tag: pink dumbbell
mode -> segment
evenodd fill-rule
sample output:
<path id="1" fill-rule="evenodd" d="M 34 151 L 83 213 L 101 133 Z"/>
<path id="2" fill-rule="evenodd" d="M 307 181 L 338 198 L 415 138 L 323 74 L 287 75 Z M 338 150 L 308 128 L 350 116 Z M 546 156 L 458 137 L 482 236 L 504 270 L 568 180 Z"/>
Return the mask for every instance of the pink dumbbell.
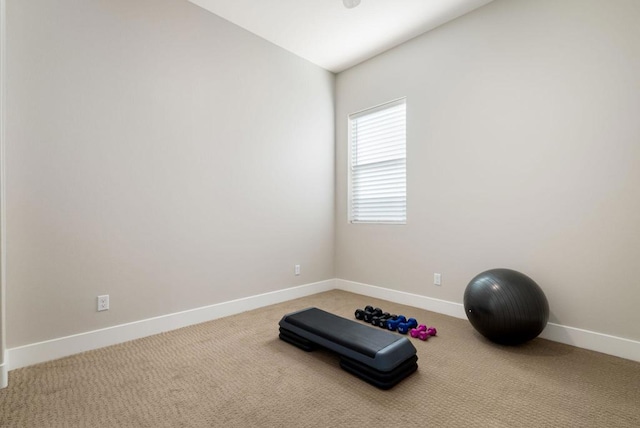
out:
<path id="1" fill-rule="evenodd" d="M 425 330 L 420 332 L 418 336 L 419 339 L 425 341 L 430 337 L 428 336 L 435 336 L 437 335 L 437 331 L 435 327 L 429 327 Z"/>
<path id="2" fill-rule="evenodd" d="M 437 335 L 437 331 L 435 327 L 427 327 L 424 325 L 420 325 L 416 328 L 411 330 L 411 336 L 419 339 L 425 341 L 431 336 L 435 336 Z"/>
<path id="3" fill-rule="evenodd" d="M 428 326 L 421 324 L 418 326 L 410 330 L 410 335 L 415 338 L 419 337 L 420 332 L 426 331 Z"/>

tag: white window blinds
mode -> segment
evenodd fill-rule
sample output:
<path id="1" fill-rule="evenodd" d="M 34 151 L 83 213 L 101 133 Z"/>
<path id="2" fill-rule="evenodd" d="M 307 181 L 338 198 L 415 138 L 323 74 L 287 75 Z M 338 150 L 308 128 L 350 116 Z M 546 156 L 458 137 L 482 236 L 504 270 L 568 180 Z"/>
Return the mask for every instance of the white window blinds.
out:
<path id="1" fill-rule="evenodd" d="M 406 102 L 404 98 L 365 111 L 350 115 L 350 144 L 351 148 L 350 167 L 350 221 L 356 223 L 362 222 L 385 223 L 406 223 Z"/>

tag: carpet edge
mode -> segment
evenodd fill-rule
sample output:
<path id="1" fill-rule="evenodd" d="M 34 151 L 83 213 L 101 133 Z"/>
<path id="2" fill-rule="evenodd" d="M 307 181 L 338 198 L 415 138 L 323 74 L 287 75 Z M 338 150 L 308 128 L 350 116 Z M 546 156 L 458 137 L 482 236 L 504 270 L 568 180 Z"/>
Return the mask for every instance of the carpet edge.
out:
<path id="1" fill-rule="evenodd" d="M 330 279 L 229 301 L 141 320 L 34 343 L 8 349 L 8 358 L 4 361 L 10 361 L 2 370 L 8 371 L 68 356 L 75 354 L 125 342 L 200 323 L 299 298 L 335 289 L 335 279 Z"/>
<path id="2" fill-rule="evenodd" d="M 539 337 L 552 341 L 617 357 L 640 362 L 640 341 L 615 336 L 568 326 L 552 323 L 548 323 Z M 395 303 L 407 305 L 462 319 L 467 319 L 462 304 L 428 297 L 372 285 L 339 279 L 335 279 L 336 289 L 390 301 Z"/>

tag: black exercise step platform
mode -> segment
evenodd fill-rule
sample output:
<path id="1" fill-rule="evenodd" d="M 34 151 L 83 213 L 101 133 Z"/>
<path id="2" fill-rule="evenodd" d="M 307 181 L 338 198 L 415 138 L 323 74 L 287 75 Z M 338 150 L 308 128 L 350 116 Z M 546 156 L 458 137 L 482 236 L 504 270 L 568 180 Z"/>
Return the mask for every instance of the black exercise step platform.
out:
<path id="1" fill-rule="evenodd" d="M 320 346 L 341 355 L 340 367 L 381 389 L 389 389 L 418 369 L 416 350 L 412 343 L 405 337 L 393 333 L 356 322 L 327 312 L 317 308 L 308 308 L 284 316 L 279 323 L 280 329 L 279 338 L 306 351 L 312 351 Z"/>

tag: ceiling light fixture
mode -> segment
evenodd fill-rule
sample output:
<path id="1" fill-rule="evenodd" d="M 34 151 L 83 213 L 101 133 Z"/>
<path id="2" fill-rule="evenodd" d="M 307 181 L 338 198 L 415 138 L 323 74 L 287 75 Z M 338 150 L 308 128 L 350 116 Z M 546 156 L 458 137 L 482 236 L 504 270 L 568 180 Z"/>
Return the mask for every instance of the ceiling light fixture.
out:
<path id="1" fill-rule="evenodd" d="M 350 9 L 355 7 L 359 5 L 361 0 L 343 0 L 343 3 L 345 7 Z"/>

